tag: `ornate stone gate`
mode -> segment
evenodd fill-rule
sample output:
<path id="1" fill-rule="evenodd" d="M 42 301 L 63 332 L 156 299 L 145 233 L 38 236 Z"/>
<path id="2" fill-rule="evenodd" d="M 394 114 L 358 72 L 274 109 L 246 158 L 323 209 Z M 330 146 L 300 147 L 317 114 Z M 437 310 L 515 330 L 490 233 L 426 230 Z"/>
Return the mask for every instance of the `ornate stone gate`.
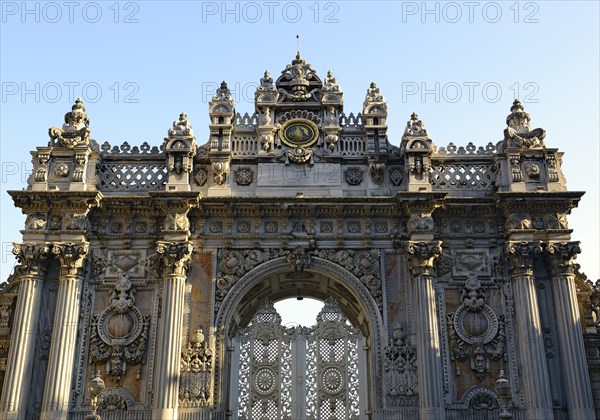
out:
<path id="1" fill-rule="evenodd" d="M 236 355 L 239 361 L 239 375 L 232 370 L 232 387 L 239 390 L 232 395 L 237 395 L 237 419 L 257 419 L 359 419 L 359 413 L 364 411 L 360 406 L 360 375 L 364 378 L 365 372 L 359 373 L 359 353 L 362 349 L 360 331 L 351 327 L 334 299 L 330 297 L 319 314 L 314 328 L 281 326 L 281 319 L 270 301 L 263 300 L 250 325 L 236 333 Z"/>
<path id="2" fill-rule="evenodd" d="M 223 420 L 236 417 L 294 418 L 297 409 L 308 417 L 368 420 L 506 418 L 600 418 L 600 395 L 592 395 L 588 361 L 594 388 L 600 383 L 600 287 L 587 280 L 576 263 L 580 243 L 572 240 L 567 218 L 584 193 L 568 191 L 561 167 L 563 155 L 546 137 L 545 129 L 531 127 L 531 117 L 515 99 L 499 143 L 436 146 L 418 115 L 411 114 L 400 139 L 388 139 L 388 104 L 374 82 L 367 89 L 361 113 L 344 112 L 344 92 L 331 71 L 322 77 L 298 54 L 275 80 L 266 71 L 255 94 L 255 113 L 240 115 L 225 81 L 210 100 L 207 139 L 198 142 L 186 113 L 180 113 L 161 145 L 100 144 L 91 137 L 90 119 L 80 99 L 65 116 L 64 126 L 49 129 L 50 140 L 32 152 L 34 169 L 26 189 L 9 192 L 26 217 L 22 239 L 13 247 L 18 263 L 9 280 L 0 286 L 0 419 L 83 419 L 96 408 L 105 419 L 148 419 Z M 260 303 L 266 298 L 275 301 L 300 295 L 336 303 L 353 328 L 342 322 L 339 310 L 324 311 L 316 329 L 287 331 Z M 262 358 L 256 314 L 270 321 L 266 360 Z M 324 330 L 330 321 L 346 339 L 330 343 Z M 105 388 L 95 401 L 87 386 L 91 380 L 104 382 Z"/>

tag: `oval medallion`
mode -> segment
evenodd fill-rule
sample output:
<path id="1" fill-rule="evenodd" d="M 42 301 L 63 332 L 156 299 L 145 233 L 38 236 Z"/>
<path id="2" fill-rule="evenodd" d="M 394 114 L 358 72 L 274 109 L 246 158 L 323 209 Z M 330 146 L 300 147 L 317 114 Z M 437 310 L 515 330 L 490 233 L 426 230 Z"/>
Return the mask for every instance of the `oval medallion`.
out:
<path id="1" fill-rule="evenodd" d="M 311 121 L 303 119 L 293 119 L 286 122 L 281 129 L 281 140 L 287 145 L 291 147 L 302 147 L 309 146 L 317 140 L 319 134 L 318 127 Z"/>

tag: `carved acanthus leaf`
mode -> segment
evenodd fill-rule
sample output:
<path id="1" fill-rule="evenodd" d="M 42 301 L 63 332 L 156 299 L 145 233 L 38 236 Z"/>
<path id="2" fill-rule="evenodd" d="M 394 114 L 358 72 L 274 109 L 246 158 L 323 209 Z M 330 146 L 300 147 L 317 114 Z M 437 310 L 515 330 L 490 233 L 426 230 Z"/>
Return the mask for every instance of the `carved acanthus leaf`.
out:
<path id="1" fill-rule="evenodd" d="M 164 275 L 173 275 L 186 276 L 190 261 L 192 249 L 192 244 L 189 242 L 170 242 L 161 241 L 157 242 L 158 272 Z"/>
<path id="2" fill-rule="evenodd" d="M 55 242 L 52 247 L 52 252 L 59 261 L 60 265 L 60 276 L 73 276 L 77 274 L 78 270 L 82 267 L 88 252 L 89 246 L 88 242 L 72 243 L 61 243 Z"/>
<path id="3" fill-rule="evenodd" d="M 38 244 L 32 243 L 14 243 L 12 252 L 16 257 L 20 265 L 18 270 L 19 274 L 27 274 L 31 275 L 42 274 L 46 269 L 47 260 L 50 255 L 52 245 L 47 243 Z"/>
<path id="4" fill-rule="evenodd" d="M 430 275 L 433 267 L 434 261 L 442 252 L 441 241 L 435 242 L 411 242 L 407 245 L 406 250 L 408 255 L 409 267 L 413 276 L 426 275 Z"/>

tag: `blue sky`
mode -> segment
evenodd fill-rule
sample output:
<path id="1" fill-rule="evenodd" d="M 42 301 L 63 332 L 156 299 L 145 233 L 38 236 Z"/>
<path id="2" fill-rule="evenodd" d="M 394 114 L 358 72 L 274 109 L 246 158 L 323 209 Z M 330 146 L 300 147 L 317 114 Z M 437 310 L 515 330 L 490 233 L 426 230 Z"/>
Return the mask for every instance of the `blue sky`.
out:
<path id="1" fill-rule="evenodd" d="M 532 117 L 532 126 L 547 129 L 546 145 L 566 152 L 563 167 L 570 189 L 588 191 L 569 219 L 574 238 L 583 242 L 582 269 L 593 280 L 600 278 L 599 165 L 599 2 L 593 1 L 478 2 L 312 1 L 203 2 L 199 1 L 67 2 L 1 1 L 0 79 L 2 83 L 0 145 L 2 167 L 1 202 L 2 279 L 12 270 L 11 242 L 19 240 L 24 219 L 5 191 L 24 188 L 31 165 L 29 151 L 47 144 L 47 128 L 61 124 L 75 97 L 82 96 L 91 119 L 92 137 L 101 142 L 160 145 L 173 120 L 185 110 L 200 143 L 208 140 L 207 104 L 217 84 L 226 79 L 234 90 L 237 112 L 253 112 L 253 91 L 266 68 L 276 77 L 296 53 L 296 34 L 300 34 L 300 51 L 322 77 L 331 69 L 345 92 L 345 112 L 360 112 L 368 84 L 375 80 L 389 103 L 390 142 L 398 144 L 406 121 L 413 111 L 419 113 L 436 145 L 499 142 L 511 103 L 517 95 Z"/>

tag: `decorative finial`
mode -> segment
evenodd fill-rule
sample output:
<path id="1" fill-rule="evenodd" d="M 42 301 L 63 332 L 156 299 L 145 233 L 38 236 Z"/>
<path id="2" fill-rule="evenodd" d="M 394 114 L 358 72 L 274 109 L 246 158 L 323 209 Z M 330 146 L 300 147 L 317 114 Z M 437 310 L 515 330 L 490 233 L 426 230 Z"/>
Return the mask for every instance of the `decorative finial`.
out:
<path id="1" fill-rule="evenodd" d="M 67 148 L 73 148 L 78 145 L 89 145 L 90 133 L 89 124 L 90 120 L 87 114 L 81 98 L 77 98 L 73 106 L 71 107 L 71 111 L 65 114 L 62 129 L 57 127 L 51 127 L 49 130 L 50 141 L 49 146 L 56 145 Z"/>
<path id="2" fill-rule="evenodd" d="M 531 148 L 544 147 L 544 140 L 546 133 L 544 129 L 540 128 L 532 129 L 530 124 L 531 116 L 525 111 L 521 102 L 517 99 L 515 99 L 510 109 L 511 113 L 507 116 L 506 121 L 507 127 L 504 131 L 506 147 Z"/>
<path id="3" fill-rule="evenodd" d="M 299 35 L 296 35 L 297 45 L 297 53 L 298 59 L 300 54 L 299 51 Z"/>
<path id="4" fill-rule="evenodd" d="M 524 108 L 520 101 L 517 99 L 515 99 L 511 108 L 511 112 L 525 111 L 524 110 Z"/>

